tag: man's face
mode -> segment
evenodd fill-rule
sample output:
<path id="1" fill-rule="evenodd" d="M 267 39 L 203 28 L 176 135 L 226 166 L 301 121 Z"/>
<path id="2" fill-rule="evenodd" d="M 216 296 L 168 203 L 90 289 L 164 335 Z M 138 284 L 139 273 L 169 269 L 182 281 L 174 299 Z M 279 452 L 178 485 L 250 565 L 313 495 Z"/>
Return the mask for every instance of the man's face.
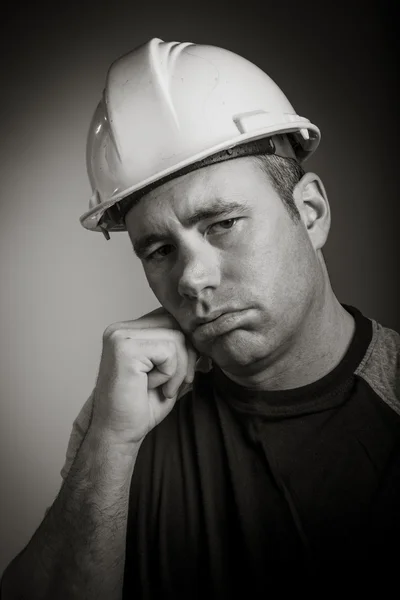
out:
<path id="1" fill-rule="evenodd" d="M 315 296 L 320 272 L 318 259 L 302 221 L 294 222 L 264 174 L 251 158 L 241 158 L 201 169 L 160 186 L 145 196 L 128 214 L 126 222 L 131 240 L 142 262 L 148 282 L 158 300 L 175 319 L 199 352 L 211 357 L 222 368 L 235 374 L 264 368 L 289 346 L 295 344 Z"/>

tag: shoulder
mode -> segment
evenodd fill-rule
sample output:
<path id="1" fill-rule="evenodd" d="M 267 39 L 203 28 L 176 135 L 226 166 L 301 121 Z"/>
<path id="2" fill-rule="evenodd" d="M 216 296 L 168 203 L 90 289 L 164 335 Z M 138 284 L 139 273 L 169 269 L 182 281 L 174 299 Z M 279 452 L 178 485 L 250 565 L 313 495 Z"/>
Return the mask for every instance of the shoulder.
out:
<path id="1" fill-rule="evenodd" d="M 400 414 L 400 334 L 392 329 L 383 326 L 376 321 L 371 319 L 372 323 L 372 338 L 366 353 L 356 372 L 361 377 L 373 388 L 375 392 L 395 410 Z"/>

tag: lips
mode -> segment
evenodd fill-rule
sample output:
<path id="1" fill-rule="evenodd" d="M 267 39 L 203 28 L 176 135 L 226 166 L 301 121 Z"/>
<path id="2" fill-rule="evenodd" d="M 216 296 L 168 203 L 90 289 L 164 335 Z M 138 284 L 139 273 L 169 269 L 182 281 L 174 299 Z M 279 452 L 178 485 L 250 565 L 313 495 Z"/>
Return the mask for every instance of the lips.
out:
<path id="1" fill-rule="evenodd" d="M 197 319 L 198 326 L 194 328 L 194 336 L 197 341 L 199 341 L 218 336 L 237 328 L 245 318 L 245 311 L 235 311 L 215 313 L 207 319 Z"/>
<path id="2" fill-rule="evenodd" d="M 205 318 L 196 318 L 194 322 L 193 329 L 195 329 L 200 326 L 204 324 L 209 323 L 215 320 L 228 311 L 218 311 L 209 316 Z"/>

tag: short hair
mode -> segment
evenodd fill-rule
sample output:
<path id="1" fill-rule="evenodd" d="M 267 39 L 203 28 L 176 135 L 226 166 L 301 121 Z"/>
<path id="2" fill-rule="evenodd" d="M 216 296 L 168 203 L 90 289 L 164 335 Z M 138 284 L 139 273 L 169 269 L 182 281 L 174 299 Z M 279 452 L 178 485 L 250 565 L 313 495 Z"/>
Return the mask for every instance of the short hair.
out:
<path id="1" fill-rule="evenodd" d="M 300 215 L 294 201 L 293 195 L 293 191 L 296 185 L 305 174 L 304 170 L 296 159 L 292 158 L 286 158 L 273 154 L 260 153 L 251 155 L 251 159 L 258 165 L 282 200 L 292 220 L 296 222 L 300 220 Z M 151 190 L 159 186 L 165 180 L 163 179 L 152 184 L 128 196 L 118 203 L 120 207 L 110 207 L 107 212 L 111 213 L 117 209 L 117 219 L 122 217 L 123 222 L 130 209 L 134 206 Z M 164 178 L 169 180 L 180 176 L 183 171 L 179 171 Z M 189 170 L 194 170 L 192 166 Z"/>
<path id="2" fill-rule="evenodd" d="M 293 192 L 296 185 L 304 175 L 305 171 L 295 158 L 285 158 L 275 155 L 263 154 L 253 157 L 256 163 L 267 176 L 271 184 L 282 200 L 292 219 L 296 222 L 300 219 L 300 215 L 294 201 Z"/>

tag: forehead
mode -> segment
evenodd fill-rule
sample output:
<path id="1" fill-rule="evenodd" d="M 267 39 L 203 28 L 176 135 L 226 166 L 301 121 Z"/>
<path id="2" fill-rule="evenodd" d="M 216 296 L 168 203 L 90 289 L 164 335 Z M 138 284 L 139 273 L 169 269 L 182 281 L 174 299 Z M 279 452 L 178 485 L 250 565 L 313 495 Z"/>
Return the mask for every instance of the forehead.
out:
<path id="1" fill-rule="evenodd" d="M 250 209 L 257 207 L 260 202 L 276 201 L 278 197 L 265 175 L 257 164 L 250 158 L 244 157 L 202 168 L 168 182 L 145 195 L 128 213 L 126 217 L 127 228 L 132 239 L 143 233 L 145 229 L 151 229 L 161 226 L 165 227 L 169 221 L 179 220 L 183 223 L 188 220 L 198 209 L 217 209 L 226 207 L 230 204 Z"/>

